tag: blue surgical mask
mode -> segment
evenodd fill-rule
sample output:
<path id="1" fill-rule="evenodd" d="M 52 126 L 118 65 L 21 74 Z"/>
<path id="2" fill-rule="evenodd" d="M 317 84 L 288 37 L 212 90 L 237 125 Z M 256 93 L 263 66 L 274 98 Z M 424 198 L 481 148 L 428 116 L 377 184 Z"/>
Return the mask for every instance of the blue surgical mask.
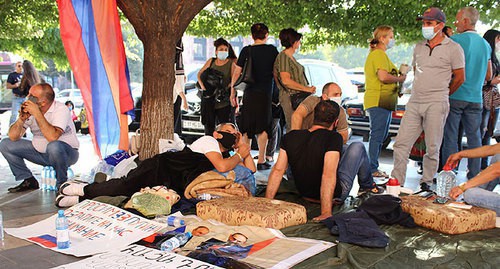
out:
<path id="1" fill-rule="evenodd" d="M 432 40 L 437 34 L 439 32 L 434 32 L 434 28 L 436 27 L 430 26 L 428 27 L 422 27 L 422 34 L 424 38 L 428 40 Z"/>
<path id="2" fill-rule="evenodd" d="M 217 53 L 217 57 L 221 60 L 226 60 L 228 56 L 228 51 L 218 51 Z"/>
<path id="3" fill-rule="evenodd" d="M 395 39 L 390 39 L 387 45 L 386 46 L 387 49 L 390 49 L 395 46 Z"/>

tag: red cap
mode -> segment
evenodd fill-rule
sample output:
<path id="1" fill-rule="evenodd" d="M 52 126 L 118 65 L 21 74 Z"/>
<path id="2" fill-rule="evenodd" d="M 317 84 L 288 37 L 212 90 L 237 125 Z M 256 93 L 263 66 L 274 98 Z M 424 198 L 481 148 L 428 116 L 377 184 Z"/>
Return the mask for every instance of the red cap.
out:
<path id="1" fill-rule="evenodd" d="M 446 17 L 444 13 L 438 8 L 434 7 L 431 7 L 426 10 L 422 16 L 417 17 L 417 20 L 428 20 L 441 22 L 445 23 L 446 21 Z"/>
<path id="2" fill-rule="evenodd" d="M 390 178 L 387 184 L 385 185 L 390 186 L 400 186 L 400 184 L 398 180 L 399 179 L 394 178 Z"/>
<path id="3" fill-rule="evenodd" d="M 451 171 L 452 169 L 451 165 L 447 164 L 446 163 L 443 167 L 443 170 L 446 171 Z"/>

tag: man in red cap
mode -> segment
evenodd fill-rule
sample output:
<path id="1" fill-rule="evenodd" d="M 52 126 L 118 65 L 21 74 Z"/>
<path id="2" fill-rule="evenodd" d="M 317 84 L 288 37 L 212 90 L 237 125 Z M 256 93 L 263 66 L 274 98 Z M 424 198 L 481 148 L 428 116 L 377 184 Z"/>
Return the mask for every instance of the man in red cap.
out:
<path id="1" fill-rule="evenodd" d="M 438 167 L 439 152 L 442 141 L 444 127 L 449 110 L 449 95 L 453 94 L 464 81 L 464 69 L 465 63 L 463 49 L 457 44 L 443 34 L 442 30 L 445 26 L 446 16 L 439 8 L 430 7 L 417 20 L 422 21 L 422 35 L 426 39 L 415 46 L 412 64 L 415 75 L 411 96 L 406 108 L 396 140 L 394 147 L 394 168 L 390 176 L 399 180 L 402 186 L 405 180 L 409 154 L 412 146 L 423 130 L 425 132 L 426 154 L 424 155 L 422 184 L 431 184 Z"/>

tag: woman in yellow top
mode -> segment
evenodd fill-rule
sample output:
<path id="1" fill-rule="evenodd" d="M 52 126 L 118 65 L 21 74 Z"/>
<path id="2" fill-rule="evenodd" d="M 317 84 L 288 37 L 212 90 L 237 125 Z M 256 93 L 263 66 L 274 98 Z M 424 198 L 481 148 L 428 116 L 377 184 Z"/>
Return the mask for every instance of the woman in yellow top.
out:
<path id="1" fill-rule="evenodd" d="M 364 109 L 368 112 L 370 119 L 369 154 L 371 170 L 373 177 L 389 177 L 384 171 L 380 171 L 378 160 L 382 145 L 387 137 L 391 120 L 392 111 L 396 109 L 398 95 L 397 88 L 397 82 L 404 82 L 406 75 L 398 76 L 398 70 L 386 54 L 386 50 L 394 46 L 395 43 L 393 29 L 391 26 L 378 26 L 373 33 L 373 37 L 370 41 L 370 52 L 365 63 L 364 69 L 365 73 L 365 82 Z"/>

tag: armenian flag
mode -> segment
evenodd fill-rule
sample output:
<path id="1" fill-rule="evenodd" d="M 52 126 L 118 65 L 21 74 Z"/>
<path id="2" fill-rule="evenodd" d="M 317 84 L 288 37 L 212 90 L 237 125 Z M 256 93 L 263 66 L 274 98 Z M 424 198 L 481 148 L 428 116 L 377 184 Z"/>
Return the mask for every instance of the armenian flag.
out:
<path id="1" fill-rule="evenodd" d="M 57 0 L 59 15 L 61 37 L 69 62 L 74 73 L 76 82 L 81 91 L 87 113 L 90 132 L 96 153 L 101 157 L 109 155 L 120 149 L 128 150 L 128 136 L 127 113 L 133 113 L 133 100 L 130 89 L 128 69 L 116 1 L 112 0 Z"/>

